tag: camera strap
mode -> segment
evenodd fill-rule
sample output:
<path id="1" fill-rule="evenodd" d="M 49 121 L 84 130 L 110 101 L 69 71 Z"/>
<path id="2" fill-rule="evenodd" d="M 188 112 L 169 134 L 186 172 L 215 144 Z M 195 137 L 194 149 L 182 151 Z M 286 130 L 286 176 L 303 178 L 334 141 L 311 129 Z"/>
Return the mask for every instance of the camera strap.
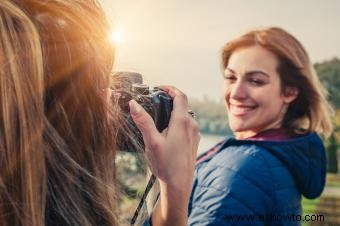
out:
<path id="1" fill-rule="evenodd" d="M 131 220 L 130 225 L 134 225 L 134 224 L 136 221 L 142 207 L 145 202 L 146 198 L 155 182 L 156 181 L 156 177 L 152 174 L 149 180 L 142 197 L 137 207 Z"/>

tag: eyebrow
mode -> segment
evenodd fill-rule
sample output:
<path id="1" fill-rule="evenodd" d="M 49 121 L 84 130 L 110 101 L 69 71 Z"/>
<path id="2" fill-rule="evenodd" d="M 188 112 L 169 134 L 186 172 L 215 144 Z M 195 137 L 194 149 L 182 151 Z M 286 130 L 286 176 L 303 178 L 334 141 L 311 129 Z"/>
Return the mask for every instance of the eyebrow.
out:
<path id="1" fill-rule="evenodd" d="M 262 74 L 267 77 L 270 77 L 268 74 L 263 71 L 259 70 L 250 70 L 252 71 L 247 71 L 245 74 L 245 76 L 250 76 L 254 74 L 258 73 Z M 225 69 L 232 73 L 236 74 L 236 73 L 233 69 L 227 68 Z"/>

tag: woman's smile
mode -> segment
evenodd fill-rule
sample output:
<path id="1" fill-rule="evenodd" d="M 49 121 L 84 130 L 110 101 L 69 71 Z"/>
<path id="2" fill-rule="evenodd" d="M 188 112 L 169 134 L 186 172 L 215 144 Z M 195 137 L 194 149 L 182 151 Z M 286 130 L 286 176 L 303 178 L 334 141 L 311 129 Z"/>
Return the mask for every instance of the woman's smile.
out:
<path id="1" fill-rule="evenodd" d="M 252 105 L 234 104 L 229 104 L 229 110 L 231 114 L 237 117 L 241 117 L 246 116 L 249 114 L 251 114 L 255 109 L 256 111 L 257 106 L 256 105 Z"/>

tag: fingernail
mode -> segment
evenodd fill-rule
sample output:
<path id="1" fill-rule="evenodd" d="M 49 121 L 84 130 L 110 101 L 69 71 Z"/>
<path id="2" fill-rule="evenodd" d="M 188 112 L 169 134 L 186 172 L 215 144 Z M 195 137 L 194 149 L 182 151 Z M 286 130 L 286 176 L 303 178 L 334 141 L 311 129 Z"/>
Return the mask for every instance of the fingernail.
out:
<path id="1" fill-rule="evenodd" d="M 142 108 L 136 101 L 132 99 L 132 100 L 129 101 L 130 113 L 132 115 L 137 115 L 141 112 Z"/>

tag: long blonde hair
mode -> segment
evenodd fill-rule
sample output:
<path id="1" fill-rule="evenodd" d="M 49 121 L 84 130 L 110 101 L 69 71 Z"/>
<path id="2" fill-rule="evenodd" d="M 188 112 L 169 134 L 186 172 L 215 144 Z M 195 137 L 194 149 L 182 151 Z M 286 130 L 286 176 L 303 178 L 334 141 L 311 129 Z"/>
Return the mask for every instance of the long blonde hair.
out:
<path id="1" fill-rule="evenodd" d="M 113 64 L 113 48 L 107 39 L 109 27 L 102 10 L 96 0 L 0 0 L 0 166 L 0 225 L 8 226 L 23 225 L 117 225 L 117 206 L 114 181 L 115 127 L 116 120 L 112 117 L 108 117 L 109 107 L 106 99 L 102 94 L 102 89 L 109 87 L 110 74 Z"/>
<path id="2" fill-rule="evenodd" d="M 306 51 L 300 42 L 294 37 L 283 29 L 276 27 L 269 27 L 250 31 L 226 43 L 223 49 L 222 56 L 222 67 L 226 69 L 231 54 L 237 49 L 255 45 L 258 45 L 272 52 L 277 56 L 279 63 L 277 70 L 280 76 L 282 93 L 284 93 L 287 87 L 295 87 L 299 92 L 297 98 L 290 104 L 283 121 L 283 127 L 299 130 L 303 129 L 308 132 L 315 131 L 326 136 L 330 134 L 332 130 L 332 125 L 330 117 L 333 111 L 326 99 L 327 92 L 322 85 L 315 71 Z"/>

